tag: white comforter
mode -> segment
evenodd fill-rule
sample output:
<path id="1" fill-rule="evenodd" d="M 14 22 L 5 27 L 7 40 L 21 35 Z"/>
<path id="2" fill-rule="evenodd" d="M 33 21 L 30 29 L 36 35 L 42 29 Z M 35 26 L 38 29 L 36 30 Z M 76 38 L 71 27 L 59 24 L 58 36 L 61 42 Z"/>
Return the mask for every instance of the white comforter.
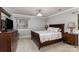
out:
<path id="1" fill-rule="evenodd" d="M 62 38 L 62 33 L 61 32 L 57 32 L 47 31 L 34 31 L 39 34 L 40 38 L 40 41 L 43 42 L 51 40 L 54 40 Z"/>

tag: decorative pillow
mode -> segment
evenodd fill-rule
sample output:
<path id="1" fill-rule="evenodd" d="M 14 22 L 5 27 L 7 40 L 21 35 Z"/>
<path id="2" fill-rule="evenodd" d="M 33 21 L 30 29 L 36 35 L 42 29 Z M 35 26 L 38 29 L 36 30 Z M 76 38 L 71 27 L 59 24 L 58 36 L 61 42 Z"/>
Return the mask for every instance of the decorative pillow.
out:
<path id="1" fill-rule="evenodd" d="M 58 32 L 61 32 L 61 29 L 59 27 Z"/>

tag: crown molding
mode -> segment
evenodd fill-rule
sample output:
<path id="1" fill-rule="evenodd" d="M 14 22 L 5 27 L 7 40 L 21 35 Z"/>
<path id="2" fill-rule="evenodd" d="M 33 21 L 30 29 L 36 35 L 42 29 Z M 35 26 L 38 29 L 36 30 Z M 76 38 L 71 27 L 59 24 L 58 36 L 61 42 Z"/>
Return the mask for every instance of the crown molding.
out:
<path id="1" fill-rule="evenodd" d="M 15 13 L 11 15 L 14 17 L 23 17 L 27 18 L 28 17 L 34 17 L 41 18 L 45 18 L 47 17 L 35 16 L 25 15 L 19 14 L 15 14 Z"/>
<path id="2" fill-rule="evenodd" d="M 56 16 L 64 13 L 72 10 L 77 9 L 77 7 L 73 7 L 73 8 L 68 9 L 60 12 L 53 15 L 47 17 L 49 17 Z"/>

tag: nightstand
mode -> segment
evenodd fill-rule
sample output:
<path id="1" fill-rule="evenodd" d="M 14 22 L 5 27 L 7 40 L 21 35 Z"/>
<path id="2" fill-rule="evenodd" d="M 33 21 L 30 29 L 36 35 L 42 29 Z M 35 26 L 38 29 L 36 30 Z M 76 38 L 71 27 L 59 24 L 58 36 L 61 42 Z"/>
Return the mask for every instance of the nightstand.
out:
<path id="1" fill-rule="evenodd" d="M 74 47 L 78 46 L 78 34 L 72 33 L 72 34 L 67 32 L 65 34 L 64 32 L 64 37 L 63 42 L 70 44 L 76 46 Z"/>

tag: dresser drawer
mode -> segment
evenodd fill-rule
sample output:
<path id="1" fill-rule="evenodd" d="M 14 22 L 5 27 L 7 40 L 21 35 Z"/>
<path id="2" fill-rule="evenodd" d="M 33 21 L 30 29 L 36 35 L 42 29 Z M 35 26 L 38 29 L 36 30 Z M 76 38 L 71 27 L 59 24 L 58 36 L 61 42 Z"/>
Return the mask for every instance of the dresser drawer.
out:
<path id="1" fill-rule="evenodd" d="M 70 44 L 73 45 L 75 44 L 76 39 L 76 35 L 65 33 L 64 36 L 64 40 L 65 42 Z"/>
<path id="2" fill-rule="evenodd" d="M 18 38 L 17 40 L 18 35 L 17 37 L 17 31 L 14 31 L 10 32 L 6 32 L 0 33 L 0 51 L 3 52 L 8 52 L 15 51 L 17 46 L 17 42 Z"/>

